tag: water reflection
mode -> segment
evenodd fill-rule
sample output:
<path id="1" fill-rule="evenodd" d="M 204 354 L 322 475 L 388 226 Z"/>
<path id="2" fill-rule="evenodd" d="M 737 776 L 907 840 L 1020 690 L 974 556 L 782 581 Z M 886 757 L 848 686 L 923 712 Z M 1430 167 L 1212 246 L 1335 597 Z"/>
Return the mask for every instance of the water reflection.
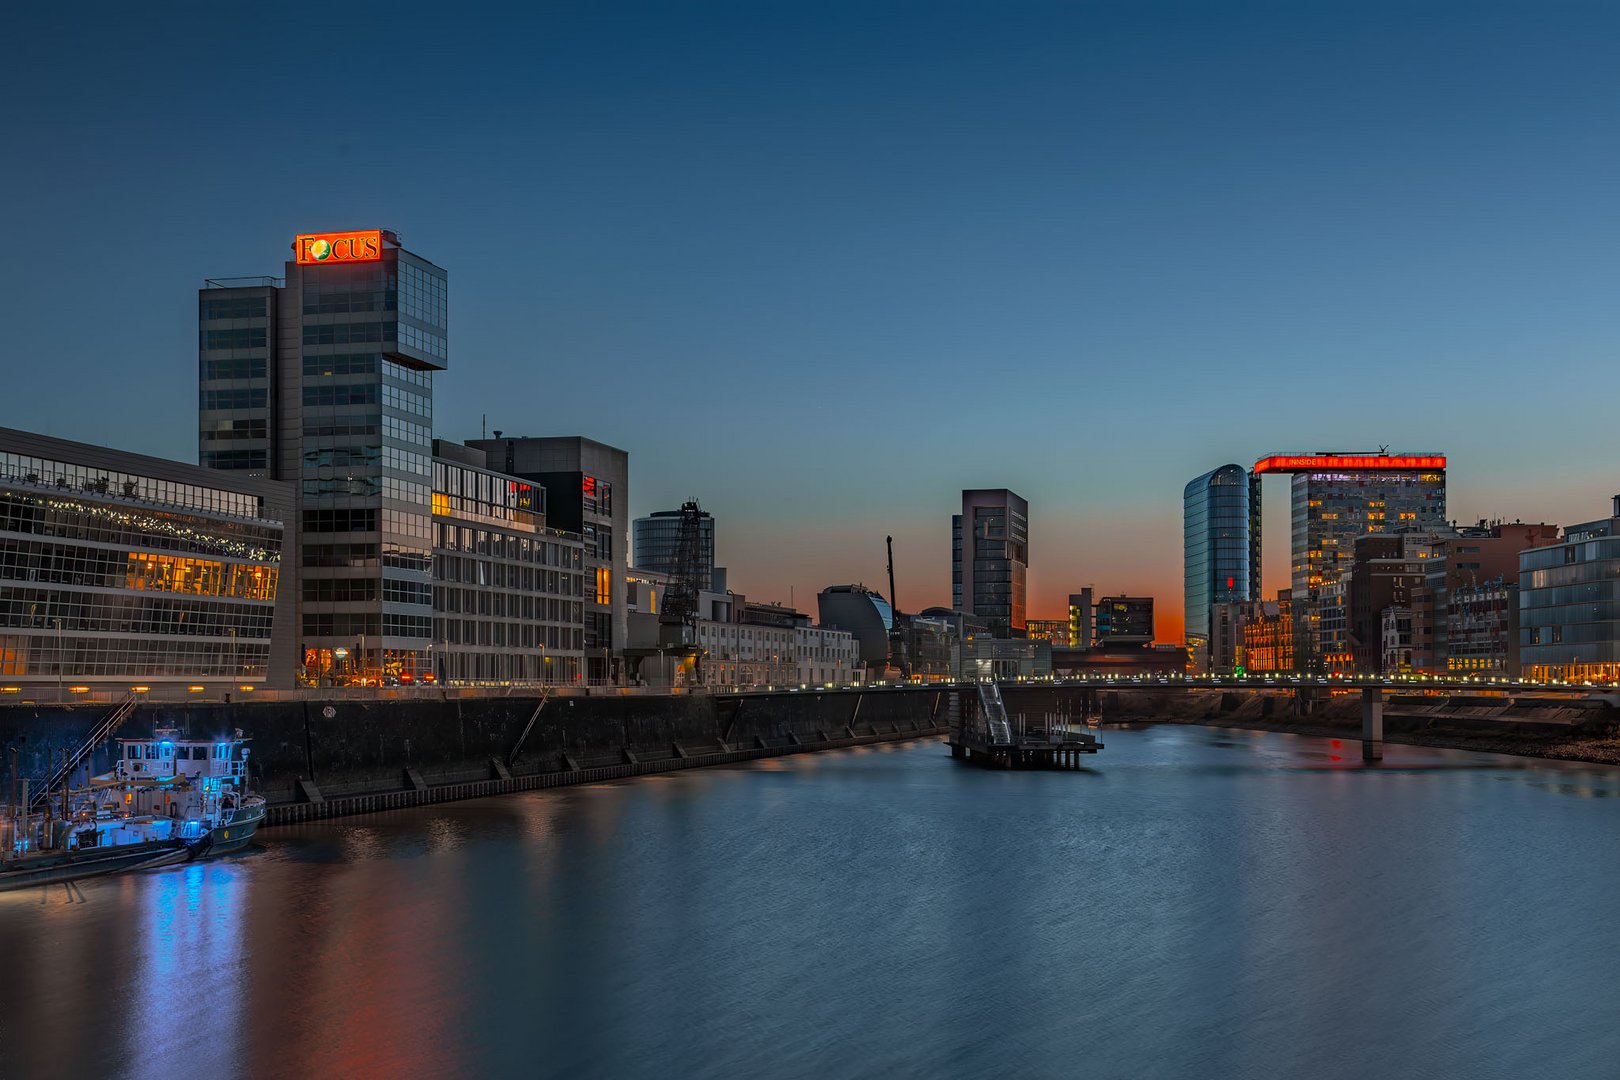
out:
<path id="1" fill-rule="evenodd" d="M 954 764 L 935 741 L 792 758 L 329 822 L 269 832 L 260 851 L 200 865 L 83 884 L 82 902 L 62 887 L 0 897 L 0 1076 L 155 1075 L 181 1067 L 220 1076 L 1075 1075 L 1138 1076 L 1609 1075 L 1620 1039 L 1606 1020 L 1620 1004 L 1607 959 L 1620 949 L 1620 884 L 1597 858 L 1620 833 L 1609 798 L 1620 791 L 1620 773 L 1599 768 L 1389 745 L 1384 763 L 1365 767 L 1353 742 L 1164 727 L 1109 731 L 1106 750 L 1080 771 L 997 773 Z"/>

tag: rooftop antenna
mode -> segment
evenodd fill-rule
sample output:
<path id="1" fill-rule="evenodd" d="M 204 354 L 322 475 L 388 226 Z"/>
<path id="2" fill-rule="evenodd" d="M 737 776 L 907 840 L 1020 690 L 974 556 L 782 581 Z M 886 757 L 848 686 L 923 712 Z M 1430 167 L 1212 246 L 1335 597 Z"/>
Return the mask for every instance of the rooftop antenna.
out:
<path id="1" fill-rule="evenodd" d="M 1386 444 L 1381 444 L 1379 448 L 1379 456 L 1388 456 L 1389 446 Z"/>

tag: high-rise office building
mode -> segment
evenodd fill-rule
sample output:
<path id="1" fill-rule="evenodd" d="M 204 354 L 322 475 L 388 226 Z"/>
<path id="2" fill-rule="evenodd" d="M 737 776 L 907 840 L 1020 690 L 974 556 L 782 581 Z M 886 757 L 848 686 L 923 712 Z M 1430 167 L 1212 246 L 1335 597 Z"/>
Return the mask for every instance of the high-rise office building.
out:
<path id="1" fill-rule="evenodd" d="M 432 375 L 447 364 L 447 271 L 404 249 L 393 232 L 371 230 L 298 236 L 282 278 L 209 280 L 199 294 L 199 460 L 207 466 L 290 481 L 297 500 L 297 529 L 289 531 L 287 553 L 301 564 L 298 626 L 301 658 L 306 678 L 324 678 L 338 672 L 377 678 L 428 669 L 432 632 L 431 581 Z"/>
<path id="2" fill-rule="evenodd" d="M 971 489 L 962 491 L 962 513 L 952 518 L 953 556 L 953 602 L 955 609 L 987 619 L 1001 634 L 1022 636 L 1026 628 L 1028 547 L 1028 502 L 1007 489 Z"/>
<path id="3" fill-rule="evenodd" d="M 1203 474 L 1187 484 L 1184 490 L 1184 573 L 1185 639 L 1197 667 L 1207 669 L 1210 663 L 1211 615 L 1214 605 L 1258 600 L 1260 584 L 1260 504 L 1257 481 L 1239 465 L 1229 464 Z"/>
<path id="4" fill-rule="evenodd" d="M 1291 524 L 1291 594 L 1295 621 L 1294 648 L 1297 667 L 1307 672 L 1324 670 L 1323 599 L 1343 595 L 1346 574 L 1353 559 L 1353 542 L 1360 536 L 1406 529 L 1438 531 L 1446 526 L 1446 458 L 1437 454 L 1392 454 L 1364 453 L 1276 454 L 1258 460 L 1252 472 L 1257 476 L 1269 473 L 1292 473 Z"/>

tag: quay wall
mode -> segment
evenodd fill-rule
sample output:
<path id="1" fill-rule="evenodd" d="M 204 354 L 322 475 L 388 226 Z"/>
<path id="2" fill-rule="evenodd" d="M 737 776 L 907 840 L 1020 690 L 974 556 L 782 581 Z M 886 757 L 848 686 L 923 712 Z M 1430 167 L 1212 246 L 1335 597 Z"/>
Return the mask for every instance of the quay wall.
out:
<path id="1" fill-rule="evenodd" d="M 309 797 L 299 781 L 311 782 L 324 798 L 393 792 L 408 786 L 464 784 L 497 779 L 540 702 L 538 696 L 481 698 L 141 704 L 116 734 L 123 737 L 147 736 L 158 725 L 172 725 L 190 737 L 212 737 L 240 730 L 251 739 L 250 769 L 254 786 L 274 805 Z M 547 699 L 509 772 L 516 776 L 645 765 L 688 763 L 747 752 L 776 752 L 927 733 L 946 723 L 945 691 L 910 688 L 791 693 L 594 696 L 557 694 Z M 108 710 L 108 706 L 0 707 L 0 803 L 10 796 L 12 748 L 18 749 L 18 770 L 23 777 L 44 777 L 63 751 L 77 748 Z M 110 770 L 115 749 L 107 745 L 92 755 L 92 771 Z"/>
<path id="2" fill-rule="evenodd" d="M 812 692 L 590 695 L 562 693 L 547 698 L 516 759 L 507 764 L 540 700 L 534 696 L 444 697 L 272 701 L 141 703 L 117 735 L 146 736 L 158 725 L 170 725 L 195 738 L 242 732 L 252 738 L 251 782 L 274 805 L 375 796 L 440 787 L 495 784 L 502 790 L 641 773 L 941 732 L 950 724 L 952 689 L 922 687 Z M 1103 720 L 1207 723 L 1352 736 L 1359 730 L 1360 701 L 1353 695 L 1314 700 L 1285 690 L 1244 692 L 1161 688 L 1102 690 L 1069 684 L 1036 686 L 1003 685 L 1003 697 L 1012 720 L 1100 716 Z M 1561 741 L 1617 737 L 1620 712 L 1605 702 L 1390 697 L 1385 710 L 1385 733 L 1414 740 L 1502 737 Z M 110 708 L 106 705 L 0 706 L 0 804 L 10 799 L 14 748 L 20 776 L 43 778 L 63 751 L 76 749 Z M 108 745 L 90 757 L 93 773 L 110 770 L 115 747 Z"/>

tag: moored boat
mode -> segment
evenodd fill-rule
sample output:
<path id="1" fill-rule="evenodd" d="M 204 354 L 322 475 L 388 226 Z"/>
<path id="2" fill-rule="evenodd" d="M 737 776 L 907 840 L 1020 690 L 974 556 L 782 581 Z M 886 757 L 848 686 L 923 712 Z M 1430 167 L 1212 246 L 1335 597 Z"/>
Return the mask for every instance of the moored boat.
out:
<path id="1" fill-rule="evenodd" d="M 63 800 L 68 816 L 52 818 L 53 796 L 42 813 L 13 812 L 9 840 L 0 851 L 0 891 L 197 859 L 239 850 L 251 840 L 266 811 L 263 798 L 247 791 L 248 740 L 240 737 L 205 740 L 182 737 L 173 729 L 158 729 L 150 739 L 117 739 L 118 753 L 113 771 L 90 779 L 84 790 L 69 790 Z"/>

